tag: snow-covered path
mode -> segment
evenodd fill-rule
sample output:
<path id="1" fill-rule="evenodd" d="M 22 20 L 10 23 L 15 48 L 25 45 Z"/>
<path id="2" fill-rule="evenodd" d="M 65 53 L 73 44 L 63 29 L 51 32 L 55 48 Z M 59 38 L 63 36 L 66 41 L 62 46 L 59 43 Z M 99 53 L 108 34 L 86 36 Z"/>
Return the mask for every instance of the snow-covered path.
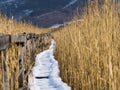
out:
<path id="1" fill-rule="evenodd" d="M 66 83 L 62 82 L 61 78 L 59 76 L 60 70 L 59 72 L 58 62 L 55 60 L 53 55 L 55 47 L 56 42 L 53 39 L 51 42 L 51 45 L 48 50 L 46 50 L 37 55 L 36 59 L 35 60 L 35 64 L 33 68 L 32 69 L 32 73 L 29 77 L 29 86 L 30 90 L 71 90 L 71 89 Z"/>

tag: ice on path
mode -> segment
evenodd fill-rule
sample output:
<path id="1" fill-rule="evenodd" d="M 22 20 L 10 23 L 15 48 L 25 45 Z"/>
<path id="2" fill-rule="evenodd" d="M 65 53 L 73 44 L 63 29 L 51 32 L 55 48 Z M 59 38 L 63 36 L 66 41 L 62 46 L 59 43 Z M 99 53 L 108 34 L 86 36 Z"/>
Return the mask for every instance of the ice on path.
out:
<path id="1" fill-rule="evenodd" d="M 36 56 L 34 68 L 33 66 L 32 70 L 32 74 L 29 75 L 29 86 L 30 90 L 71 90 L 71 89 L 67 84 L 63 82 L 59 76 L 60 70 L 59 72 L 58 62 L 55 60 L 53 55 L 56 43 L 53 39 L 51 42 L 51 45 L 48 50 L 46 50 L 40 53 Z"/>

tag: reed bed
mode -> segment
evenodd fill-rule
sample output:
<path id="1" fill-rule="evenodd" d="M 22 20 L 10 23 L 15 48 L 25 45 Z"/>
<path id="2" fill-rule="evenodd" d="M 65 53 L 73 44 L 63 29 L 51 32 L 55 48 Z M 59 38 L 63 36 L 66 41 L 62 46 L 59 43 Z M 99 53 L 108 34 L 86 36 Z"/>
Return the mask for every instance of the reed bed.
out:
<path id="1" fill-rule="evenodd" d="M 71 86 L 72 90 L 120 90 L 120 17 L 119 8 L 115 9 L 111 3 L 107 3 L 99 7 L 98 5 L 94 4 L 90 4 L 87 9 L 84 13 L 81 21 L 73 20 L 73 23 L 65 27 L 58 30 L 58 31 L 53 33 L 54 37 L 57 42 L 57 46 L 55 54 L 60 66 L 61 74 L 60 74 L 64 81 L 68 83 Z"/>
<path id="2" fill-rule="evenodd" d="M 58 31 L 52 32 L 52 34 L 57 42 L 57 48 L 56 46 L 55 56 L 59 63 L 59 65 L 61 72 L 60 74 L 63 80 L 71 86 L 72 90 L 120 90 L 120 36 L 120 8 L 114 8 L 112 3 L 105 2 L 107 3 L 103 4 L 100 8 L 97 3 L 96 5 L 95 3 L 89 5 L 87 9 L 84 12 L 81 20 L 74 20 L 71 24 L 59 29 L 56 30 Z M 11 90 L 15 90 L 19 88 L 21 83 L 18 77 L 20 72 L 20 64 L 19 59 L 21 51 L 21 47 L 14 45 L 12 47 L 7 50 L 7 57 L 5 58 L 4 52 L 0 52 L 0 60 L 1 58 L 0 65 L 0 90 L 3 90 L 4 86 L 3 79 L 3 68 L 2 64 L 7 65 L 7 70 L 9 82 L 9 86 Z M 47 29 L 38 28 L 28 24 L 17 22 L 17 23 L 11 19 L 8 20 L 8 19 L 1 15 L 0 16 L 0 33 L 15 34 L 26 32 L 27 33 L 31 32 L 35 33 L 48 32 L 51 30 Z M 31 56 L 31 51 L 32 47 L 28 47 L 26 55 L 25 68 L 30 71 L 31 68 L 34 63 L 34 62 L 30 60 L 34 58 L 29 57 Z M 36 48 L 35 54 L 40 53 L 38 52 L 43 51 Z M 27 88 L 27 80 L 25 83 Z"/>
<path id="3" fill-rule="evenodd" d="M 28 84 L 28 76 L 33 73 L 31 73 L 32 66 L 34 65 L 36 55 L 41 52 L 48 48 L 50 44 L 50 38 L 46 37 L 43 37 L 39 39 L 43 40 L 40 43 L 39 40 L 38 40 L 33 43 L 31 39 L 31 42 L 30 39 L 27 43 L 26 49 L 20 44 L 11 44 L 9 48 L 5 50 L 1 51 L 0 52 L 0 74 L 1 72 L 0 77 L 0 90 L 18 90 L 20 88 L 29 89 Z"/>
<path id="4" fill-rule="evenodd" d="M 50 29 L 39 28 L 34 26 L 30 23 L 26 24 L 25 22 L 17 22 L 12 19 L 14 18 L 9 19 L 6 17 L 0 14 L 0 33 L 10 34 L 14 34 L 25 33 L 23 32 L 28 33 L 39 33 L 37 34 L 48 32 L 49 30 Z"/>
<path id="5" fill-rule="evenodd" d="M 28 76 L 31 72 L 31 69 L 34 64 L 34 62 L 36 54 L 37 54 L 46 49 L 48 45 L 44 45 L 46 44 L 50 41 L 47 40 L 50 38 L 46 37 L 41 37 L 40 40 L 35 40 L 33 44 L 32 40 L 29 40 L 29 42 L 27 42 L 26 52 L 24 54 L 22 50 L 22 48 L 23 48 L 21 44 L 10 44 L 10 47 L 8 49 L 1 51 L 0 52 L 0 90 L 5 90 L 6 88 L 10 90 L 18 90 L 16 89 L 23 87 L 21 88 L 28 88 L 28 83 L 27 78 L 28 80 Z M 12 19 L 8 19 L 8 18 L 0 14 L 0 34 L 19 35 L 17 34 L 26 33 L 33 33 L 38 34 L 45 33 L 49 31 L 49 29 L 45 29 L 36 27 L 31 25 L 32 24 L 28 24 L 21 22 L 16 22 Z M 23 83 L 22 79 L 23 80 L 22 74 L 23 68 L 25 71 L 23 72 L 27 75 L 25 75 L 26 80 Z M 23 56 L 23 53 L 24 55 L 25 59 L 24 64 L 21 60 L 21 56 Z M 23 86 L 24 83 L 24 87 Z"/>

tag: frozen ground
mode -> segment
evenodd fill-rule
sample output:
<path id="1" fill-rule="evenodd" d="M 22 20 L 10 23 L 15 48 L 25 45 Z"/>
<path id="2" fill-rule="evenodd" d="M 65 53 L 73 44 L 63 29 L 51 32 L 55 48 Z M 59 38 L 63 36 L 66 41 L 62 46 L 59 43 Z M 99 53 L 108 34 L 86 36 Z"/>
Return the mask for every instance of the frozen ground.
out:
<path id="1" fill-rule="evenodd" d="M 59 72 L 58 62 L 55 60 L 53 55 L 55 47 L 56 42 L 53 39 L 51 42 L 51 45 L 48 50 L 46 50 L 38 54 L 35 60 L 35 64 L 33 68 L 32 69 L 32 73 L 29 77 L 29 86 L 30 90 L 71 90 L 71 89 L 67 84 L 63 82 L 59 76 L 60 70 Z"/>

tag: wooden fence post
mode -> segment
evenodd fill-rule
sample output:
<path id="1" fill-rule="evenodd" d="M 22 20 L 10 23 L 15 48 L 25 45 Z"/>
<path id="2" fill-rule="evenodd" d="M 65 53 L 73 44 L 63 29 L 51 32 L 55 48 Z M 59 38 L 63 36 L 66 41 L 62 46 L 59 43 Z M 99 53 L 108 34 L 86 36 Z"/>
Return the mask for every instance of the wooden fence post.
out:
<path id="1" fill-rule="evenodd" d="M 24 88 L 26 84 L 25 75 L 25 65 L 26 53 L 26 40 L 25 38 L 25 42 L 23 46 L 22 47 L 22 54 L 21 58 L 22 62 L 22 69 L 23 71 L 22 72 L 23 82 L 23 86 Z"/>
<path id="2" fill-rule="evenodd" d="M 2 74 L 3 79 L 2 77 L 3 86 L 3 88 L 1 84 L 0 90 L 1 90 L 2 87 L 2 90 L 9 90 L 14 88 L 14 84 L 9 85 L 11 84 L 9 83 L 15 83 L 13 82 L 14 80 L 15 74 L 11 77 L 13 77 L 11 80 L 11 82 L 9 81 L 9 77 L 8 73 L 9 73 L 7 66 L 8 68 L 7 64 L 8 66 L 7 62 L 8 58 L 7 52 L 7 48 L 9 48 L 10 44 L 14 44 L 21 45 L 20 49 L 21 49 L 20 53 L 21 53 L 19 58 L 20 60 L 19 65 L 20 63 L 19 67 L 20 65 L 19 69 L 20 69 L 19 79 L 20 87 L 24 87 L 22 88 L 26 87 L 27 83 L 26 82 L 27 77 L 25 73 L 25 66 L 26 54 L 26 50 L 27 46 L 30 47 L 30 61 L 31 59 L 30 63 L 32 64 L 34 62 L 35 58 L 35 54 L 36 48 L 41 47 L 39 48 L 44 48 L 42 47 L 47 45 L 47 42 L 42 42 L 47 40 L 50 35 L 47 33 L 48 34 L 42 33 L 44 34 L 39 34 L 29 33 L 31 34 L 26 34 L 12 35 L 8 35 L 0 34 L 0 63 L 3 76 Z M 29 42 L 30 40 L 30 44 L 28 43 L 30 45 L 27 45 L 27 38 Z M 47 38 L 45 38 L 46 36 Z"/>
<path id="3" fill-rule="evenodd" d="M 2 65 L 1 56 L 1 50 L 0 53 L 0 74 L 1 72 L 0 79 L 0 90 L 2 90 L 2 67 L 1 63 Z"/>
<path id="4" fill-rule="evenodd" d="M 7 68 L 6 61 L 8 60 L 7 57 L 7 51 L 5 50 L 3 51 L 2 52 L 2 65 L 3 79 L 3 90 L 10 90 L 9 81 L 8 69 Z"/>
<path id="5" fill-rule="evenodd" d="M 25 87 L 25 82 L 27 81 L 25 80 L 25 59 L 26 59 L 26 41 L 27 41 L 26 34 L 13 35 L 11 36 L 11 43 L 16 43 L 17 45 L 21 45 L 22 47 L 21 47 L 20 66 L 22 67 L 20 69 L 22 69 L 20 70 L 21 72 L 19 77 L 20 87 Z M 22 70 L 22 71 L 21 71 Z"/>
<path id="6" fill-rule="evenodd" d="M 8 73 L 8 68 L 7 70 L 8 65 L 7 67 L 6 63 L 8 59 L 7 56 L 7 51 L 6 51 L 9 46 L 10 42 L 10 36 L 8 35 L 0 34 L 0 47 L 1 53 L 2 51 L 0 58 L 1 56 L 1 64 L 2 70 L 3 76 L 2 74 L 3 78 L 3 90 L 10 90 L 9 81 L 9 76 L 7 75 Z"/>
<path id="7" fill-rule="evenodd" d="M 0 35 L 0 50 L 4 50 L 8 48 L 10 43 L 10 36 L 8 35 Z"/>
<path id="8" fill-rule="evenodd" d="M 31 53 L 31 57 L 32 63 L 35 58 L 35 39 L 33 34 L 31 41 L 32 39 L 32 48 Z"/>

